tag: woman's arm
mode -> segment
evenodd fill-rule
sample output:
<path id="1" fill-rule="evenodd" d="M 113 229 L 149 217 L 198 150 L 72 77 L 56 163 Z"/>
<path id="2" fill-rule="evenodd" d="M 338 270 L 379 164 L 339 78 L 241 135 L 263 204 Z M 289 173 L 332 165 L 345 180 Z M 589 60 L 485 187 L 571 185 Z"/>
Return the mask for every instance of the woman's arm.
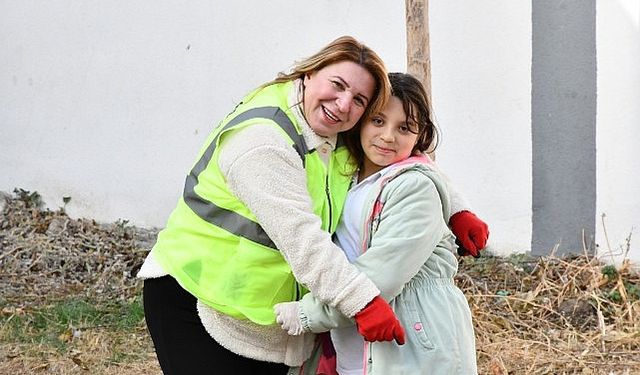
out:
<path id="1" fill-rule="evenodd" d="M 282 254 L 290 266 L 296 279 L 310 290 L 322 301 L 336 308 L 347 316 L 353 316 L 367 305 L 379 292 L 374 283 L 350 264 L 340 249 L 332 243 L 329 233 L 322 230 L 320 218 L 313 213 L 311 200 L 307 188 L 306 174 L 299 156 L 275 127 L 265 124 L 249 125 L 223 138 L 218 163 L 231 191 L 247 206 Z"/>

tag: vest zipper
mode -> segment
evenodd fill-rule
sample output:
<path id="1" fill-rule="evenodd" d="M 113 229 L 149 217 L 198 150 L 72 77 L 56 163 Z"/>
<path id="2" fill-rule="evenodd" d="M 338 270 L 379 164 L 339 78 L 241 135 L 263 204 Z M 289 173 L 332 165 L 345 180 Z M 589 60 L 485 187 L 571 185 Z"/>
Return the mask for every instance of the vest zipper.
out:
<path id="1" fill-rule="evenodd" d="M 327 198 L 329 211 L 328 226 L 327 231 L 332 232 L 332 205 L 329 186 L 329 176 L 327 173 L 325 180 L 325 190 Z"/>

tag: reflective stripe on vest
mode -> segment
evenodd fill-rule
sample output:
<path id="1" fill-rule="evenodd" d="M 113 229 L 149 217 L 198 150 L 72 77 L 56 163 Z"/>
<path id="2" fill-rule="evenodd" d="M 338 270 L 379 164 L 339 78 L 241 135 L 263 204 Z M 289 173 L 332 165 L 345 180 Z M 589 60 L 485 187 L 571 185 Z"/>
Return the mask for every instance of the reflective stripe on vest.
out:
<path id="1" fill-rule="evenodd" d="M 309 151 L 302 137 L 296 130 L 295 126 L 284 112 L 279 107 L 260 107 L 250 109 L 238 115 L 226 124 L 210 144 L 189 174 L 186 179 L 183 197 L 186 204 L 202 219 L 229 232 L 278 251 L 273 242 L 260 225 L 230 210 L 220 207 L 213 203 L 200 197 L 195 191 L 195 187 L 198 183 L 198 176 L 203 172 L 213 156 L 217 144 L 216 140 L 225 130 L 249 119 L 262 118 L 274 121 L 293 141 L 293 147 L 301 158 L 304 167 L 306 155 Z"/>

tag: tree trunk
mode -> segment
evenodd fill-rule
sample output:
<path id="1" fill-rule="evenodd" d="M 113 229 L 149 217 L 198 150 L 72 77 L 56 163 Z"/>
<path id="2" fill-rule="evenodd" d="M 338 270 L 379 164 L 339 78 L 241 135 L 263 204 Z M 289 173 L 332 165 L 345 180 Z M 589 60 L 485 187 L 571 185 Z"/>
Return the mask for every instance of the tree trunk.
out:
<path id="1" fill-rule="evenodd" d="M 421 81 L 430 97 L 431 94 L 430 69 L 429 33 L 428 24 L 428 0 L 405 0 L 406 16 L 407 44 L 407 71 Z"/>
<path id="2" fill-rule="evenodd" d="M 407 72 L 411 74 L 421 81 L 429 99 L 429 104 L 431 108 L 431 80 L 430 61 L 428 9 L 428 0 L 405 0 L 407 40 Z M 435 161 L 435 152 L 430 152 L 429 155 Z"/>

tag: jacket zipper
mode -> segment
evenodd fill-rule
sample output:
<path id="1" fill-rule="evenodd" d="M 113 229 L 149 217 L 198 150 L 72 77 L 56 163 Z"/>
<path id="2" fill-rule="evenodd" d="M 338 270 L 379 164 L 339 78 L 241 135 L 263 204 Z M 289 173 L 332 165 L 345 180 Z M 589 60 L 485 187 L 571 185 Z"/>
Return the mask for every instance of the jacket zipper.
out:
<path id="1" fill-rule="evenodd" d="M 369 371 L 369 369 L 372 363 L 371 348 L 371 343 L 366 341 L 365 342 L 364 346 L 363 371 L 363 375 L 366 375 Z"/>

